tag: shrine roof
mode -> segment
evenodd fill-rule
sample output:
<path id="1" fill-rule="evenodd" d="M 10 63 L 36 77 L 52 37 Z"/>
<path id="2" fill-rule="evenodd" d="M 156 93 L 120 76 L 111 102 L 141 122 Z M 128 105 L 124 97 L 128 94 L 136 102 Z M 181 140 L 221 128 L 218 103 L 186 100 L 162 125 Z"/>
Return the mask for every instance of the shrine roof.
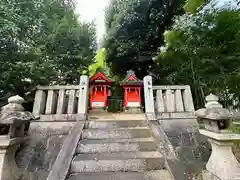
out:
<path id="1" fill-rule="evenodd" d="M 143 84 L 143 81 L 137 78 L 134 71 L 130 70 L 126 72 L 128 73 L 127 74 L 125 78 L 121 81 L 120 82 L 121 85 L 139 85 Z"/>
<path id="2" fill-rule="evenodd" d="M 107 83 L 111 83 L 114 81 L 108 77 L 103 71 L 104 70 L 100 69 L 98 70 L 97 70 L 95 74 L 90 78 L 90 82 Z"/>

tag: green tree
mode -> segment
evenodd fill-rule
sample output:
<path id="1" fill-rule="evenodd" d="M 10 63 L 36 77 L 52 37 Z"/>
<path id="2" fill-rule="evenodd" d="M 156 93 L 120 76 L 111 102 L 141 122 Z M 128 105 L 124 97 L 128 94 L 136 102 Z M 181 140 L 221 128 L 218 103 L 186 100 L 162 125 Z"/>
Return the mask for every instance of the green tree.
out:
<path id="1" fill-rule="evenodd" d="M 32 100 L 34 90 L 37 84 L 51 84 L 60 82 L 65 83 L 75 83 L 80 74 L 78 73 L 88 67 L 92 62 L 96 48 L 95 37 L 95 26 L 91 23 L 79 22 L 74 12 L 75 4 L 70 0 L 2 0 L 0 3 L 0 45 L 0 104 L 5 103 L 7 98 L 11 95 L 16 94 L 25 97 L 28 101 Z"/>
<path id="2" fill-rule="evenodd" d="M 184 6 L 185 11 L 193 14 L 197 13 L 198 9 L 207 3 L 209 0 L 186 0 L 186 2 Z"/>
<path id="3" fill-rule="evenodd" d="M 156 70 L 153 74 L 157 74 L 156 78 L 160 83 L 177 84 L 188 84 L 192 87 L 196 108 L 204 106 L 204 96 L 211 92 L 218 94 L 224 102 L 226 106 L 233 105 L 233 99 L 239 106 L 239 99 L 240 95 L 239 91 L 240 71 L 239 50 L 240 52 L 240 13 L 238 9 L 230 8 L 218 8 L 214 6 L 198 12 L 195 15 L 187 14 L 177 17 L 171 30 L 165 34 L 165 46 L 159 55 Z"/>
<path id="4" fill-rule="evenodd" d="M 67 84 L 78 83 L 79 77 L 83 70 L 87 70 L 88 66 L 92 63 L 95 55 L 96 45 L 95 25 L 92 23 L 79 23 L 75 14 L 70 14 L 70 15 L 63 17 L 60 21 L 58 25 L 54 28 L 51 37 L 50 35 L 46 46 L 46 50 L 49 55 L 54 59 L 56 66 L 58 70 L 58 74 L 59 80 L 56 82 L 62 84 Z"/>
<path id="5" fill-rule="evenodd" d="M 124 76 L 127 70 L 131 69 L 135 71 L 137 76 L 141 78 L 146 74 L 149 67 L 154 63 L 152 57 L 156 56 L 156 52 L 158 48 L 163 42 L 163 34 L 166 29 L 172 25 L 172 17 L 183 13 L 182 5 L 184 1 L 152 0 L 154 1 L 146 0 L 137 1 L 133 0 L 111 0 L 109 6 L 107 7 L 105 16 L 106 34 L 104 44 L 105 49 L 106 47 L 106 60 L 114 74 L 118 74 Z"/>
<path id="6" fill-rule="evenodd" d="M 106 49 L 103 48 L 99 49 L 99 50 L 96 56 L 95 55 L 95 60 L 96 62 L 94 64 L 90 65 L 88 69 L 89 71 L 89 75 L 90 77 L 94 75 L 98 69 L 101 69 L 105 71 L 103 72 L 109 75 L 110 71 L 109 67 L 107 65 L 105 57 L 105 50 Z"/>

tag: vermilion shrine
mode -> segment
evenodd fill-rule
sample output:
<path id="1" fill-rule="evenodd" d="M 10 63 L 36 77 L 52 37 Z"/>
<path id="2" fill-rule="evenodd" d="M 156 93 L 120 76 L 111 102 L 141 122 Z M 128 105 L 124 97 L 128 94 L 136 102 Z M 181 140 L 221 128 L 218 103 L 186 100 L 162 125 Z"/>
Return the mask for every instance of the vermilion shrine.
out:
<path id="1" fill-rule="evenodd" d="M 108 106 L 107 101 L 107 97 L 111 95 L 110 86 L 112 85 L 113 81 L 108 77 L 100 70 L 95 73 L 90 80 L 90 108 L 99 108 L 103 107 L 103 108 Z"/>
<path id="2" fill-rule="evenodd" d="M 140 108 L 141 106 L 141 90 L 143 85 L 143 81 L 138 79 L 135 75 L 134 71 L 130 70 L 129 70 L 124 80 L 120 82 L 120 84 L 124 89 L 124 108 Z"/>

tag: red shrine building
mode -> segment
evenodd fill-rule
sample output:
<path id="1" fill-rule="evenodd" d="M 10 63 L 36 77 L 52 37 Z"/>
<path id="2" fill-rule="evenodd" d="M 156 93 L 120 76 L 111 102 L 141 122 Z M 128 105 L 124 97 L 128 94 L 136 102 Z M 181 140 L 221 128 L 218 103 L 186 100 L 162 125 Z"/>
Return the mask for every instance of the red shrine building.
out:
<path id="1" fill-rule="evenodd" d="M 112 95 L 111 94 L 111 92 L 110 88 L 113 82 L 110 78 L 109 78 L 100 70 L 99 70 L 91 77 L 90 82 L 90 109 L 95 108 L 103 108 L 108 106 L 107 101 L 108 96 Z"/>
<path id="2" fill-rule="evenodd" d="M 138 79 L 135 75 L 134 71 L 130 70 L 127 73 L 127 75 L 124 80 L 120 82 L 120 84 L 124 89 L 124 107 L 127 108 L 138 108 L 142 106 L 141 99 L 141 90 L 143 86 L 143 81 Z"/>

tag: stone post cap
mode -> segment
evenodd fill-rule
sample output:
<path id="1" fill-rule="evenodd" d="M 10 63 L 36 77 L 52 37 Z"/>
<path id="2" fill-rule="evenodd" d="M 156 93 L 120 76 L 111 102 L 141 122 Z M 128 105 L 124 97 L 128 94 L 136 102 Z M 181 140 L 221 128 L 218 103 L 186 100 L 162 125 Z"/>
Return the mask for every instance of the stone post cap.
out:
<path id="1" fill-rule="evenodd" d="M 203 119 L 216 120 L 227 120 L 232 117 L 232 116 L 229 110 L 223 107 L 218 101 L 219 100 L 218 96 L 214 95 L 215 94 L 211 94 L 207 96 L 206 99 L 207 102 L 205 106 L 207 108 L 200 109 L 195 112 L 196 116 Z"/>

